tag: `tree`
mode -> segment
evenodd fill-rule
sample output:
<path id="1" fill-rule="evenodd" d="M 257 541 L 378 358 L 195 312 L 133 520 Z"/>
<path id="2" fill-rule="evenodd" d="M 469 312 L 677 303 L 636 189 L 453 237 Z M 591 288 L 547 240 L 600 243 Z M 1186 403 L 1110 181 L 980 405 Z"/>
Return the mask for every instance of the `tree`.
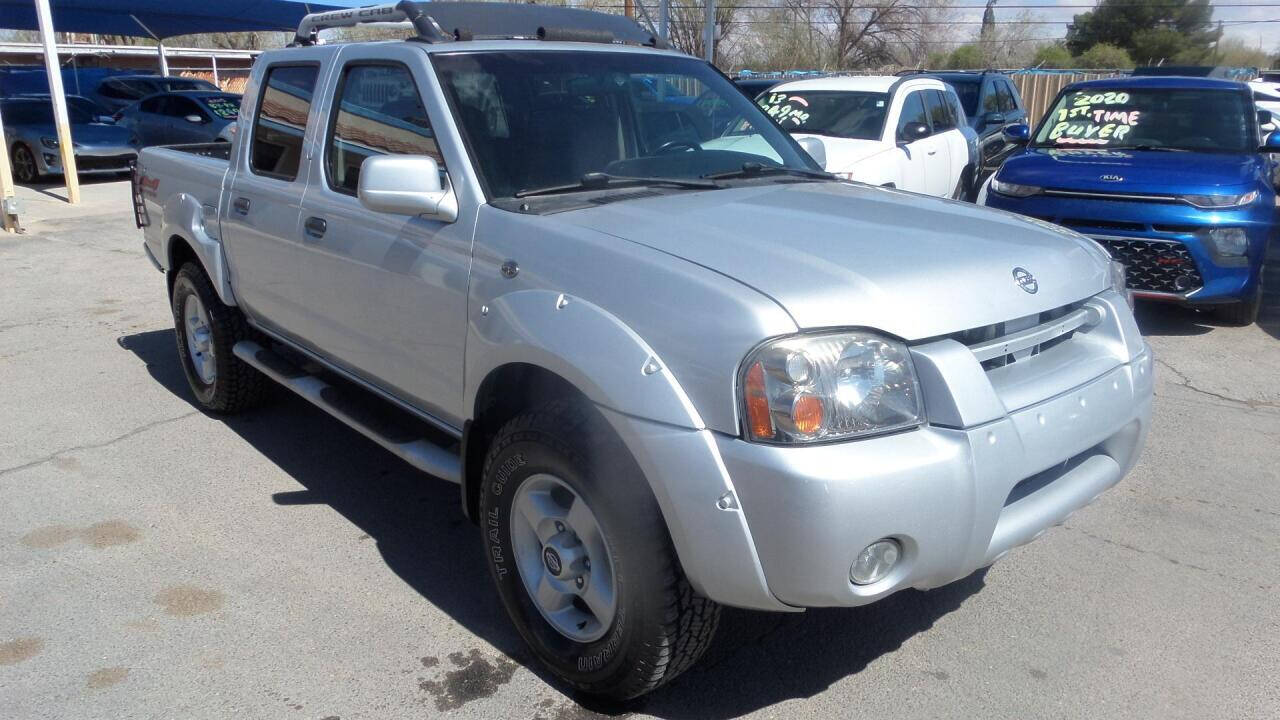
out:
<path id="1" fill-rule="evenodd" d="M 983 51 L 977 44 L 965 44 L 955 49 L 948 58 L 946 66 L 950 69 L 981 69 L 986 67 Z"/>
<path id="2" fill-rule="evenodd" d="M 1042 46 L 1037 49 L 1030 63 L 1031 66 L 1052 69 L 1059 69 L 1072 67 L 1073 59 L 1070 52 L 1062 45 L 1058 43 L 1051 43 Z"/>
<path id="3" fill-rule="evenodd" d="M 1144 62 L 1155 57 L 1147 53 L 1158 49 L 1152 42 L 1158 40 L 1158 48 L 1162 53 L 1172 50 L 1172 54 L 1160 57 L 1207 55 L 1212 44 L 1217 41 L 1221 31 L 1212 24 L 1213 9 L 1208 0 L 1101 0 L 1094 10 L 1075 15 L 1067 30 L 1065 43 L 1068 50 L 1078 56 L 1101 42 L 1122 48 Z M 1145 42 L 1143 48 L 1139 48 L 1137 41 Z"/>
<path id="4" fill-rule="evenodd" d="M 1214 64 L 1231 67 L 1244 67 L 1267 68 L 1273 60 L 1265 51 L 1255 47 L 1251 47 L 1242 40 L 1237 38 L 1229 38 L 1219 41 L 1214 52 Z"/>
<path id="5" fill-rule="evenodd" d="M 705 57 L 705 46 L 704 23 L 706 7 L 702 0 L 692 0 L 688 2 L 671 2 L 669 12 L 669 34 L 672 45 L 676 48 L 695 57 Z M 714 51 L 713 64 L 719 64 L 723 62 L 730 49 L 728 45 L 735 29 L 740 25 L 735 21 L 738 13 L 737 0 L 717 0 L 715 8 Z"/>
<path id="6" fill-rule="evenodd" d="M 1133 68 L 1134 64 L 1129 55 L 1124 49 L 1107 43 L 1098 43 L 1080 55 L 1075 64 L 1080 68 L 1113 69 L 1128 69 Z"/>

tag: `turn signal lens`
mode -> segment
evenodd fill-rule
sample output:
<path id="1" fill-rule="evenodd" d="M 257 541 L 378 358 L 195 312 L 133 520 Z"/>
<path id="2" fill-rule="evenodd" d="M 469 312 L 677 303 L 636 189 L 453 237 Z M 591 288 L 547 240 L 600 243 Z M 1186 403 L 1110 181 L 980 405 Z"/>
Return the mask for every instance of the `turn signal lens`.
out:
<path id="1" fill-rule="evenodd" d="M 805 434 L 814 434 L 821 429 L 823 421 L 823 409 L 821 400 L 816 395 L 803 394 L 795 397 L 793 404 L 792 418 L 797 432 Z"/>
<path id="2" fill-rule="evenodd" d="M 748 370 L 745 380 L 745 396 L 748 420 L 752 435 L 757 438 L 772 438 L 775 433 L 770 414 L 769 402 L 766 394 L 764 372 L 761 362 L 756 362 Z"/>

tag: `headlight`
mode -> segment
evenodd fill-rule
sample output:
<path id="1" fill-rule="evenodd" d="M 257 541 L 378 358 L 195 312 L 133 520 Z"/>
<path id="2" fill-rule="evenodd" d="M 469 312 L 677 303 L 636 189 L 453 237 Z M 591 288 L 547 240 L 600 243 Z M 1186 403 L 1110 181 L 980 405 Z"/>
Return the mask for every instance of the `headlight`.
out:
<path id="1" fill-rule="evenodd" d="M 46 137 L 41 137 L 41 144 L 45 147 L 51 149 L 59 149 L 59 142 L 56 138 Z"/>
<path id="2" fill-rule="evenodd" d="M 1006 182 L 993 178 L 991 182 L 990 189 L 995 192 L 1005 195 L 1015 197 L 1026 197 L 1040 193 L 1042 188 L 1036 186 L 1032 186 Z"/>
<path id="3" fill-rule="evenodd" d="M 1220 256 L 1241 256 L 1245 254 L 1248 248 L 1248 238 L 1243 228 L 1220 227 L 1208 230 L 1205 236 L 1215 253 Z"/>
<path id="4" fill-rule="evenodd" d="M 1235 195 L 1180 195 L 1179 199 L 1195 207 L 1203 209 L 1220 209 L 1240 207 L 1250 204 L 1258 199 L 1259 195 L 1257 189 L 1247 193 Z"/>
<path id="5" fill-rule="evenodd" d="M 747 359 L 741 374 L 740 385 L 748 438 L 755 441 L 782 444 L 794 444 L 839 440 L 919 426 L 924 418 L 919 386 L 908 349 L 901 343 L 866 332 L 841 332 L 788 337 L 773 341 L 755 350 Z"/>
<path id="6" fill-rule="evenodd" d="M 1134 300 L 1132 292 L 1128 290 L 1126 276 L 1126 267 L 1123 263 L 1113 260 L 1110 263 L 1110 276 L 1111 286 L 1114 291 L 1125 297 L 1131 309 L 1134 307 Z"/>

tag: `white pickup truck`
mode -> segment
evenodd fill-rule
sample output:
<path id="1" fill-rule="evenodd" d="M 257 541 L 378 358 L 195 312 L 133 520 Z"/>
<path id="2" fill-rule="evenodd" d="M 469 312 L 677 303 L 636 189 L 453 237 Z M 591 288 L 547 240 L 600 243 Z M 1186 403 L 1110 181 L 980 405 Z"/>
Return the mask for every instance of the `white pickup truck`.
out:
<path id="1" fill-rule="evenodd" d="M 135 174 L 135 209 L 149 258 L 164 273 L 174 317 L 178 355 L 198 404 L 215 414 L 243 411 L 265 400 L 270 381 L 298 393 L 427 474 L 460 484 L 462 510 L 481 527 L 486 560 L 505 609 L 536 657 L 567 684 L 586 693 L 626 699 L 651 691 L 689 667 L 709 645 L 722 605 L 773 611 L 868 604 L 904 588 L 932 588 L 962 578 L 1030 541 L 1119 481 L 1140 456 L 1151 413 L 1152 355 L 1133 321 L 1119 268 L 1091 241 L 1050 225 L 976 207 L 835 179 L 709 63 L 653 46 L 652 36 L 624 17 L 529 4 L 407 3 L 308 16 L 293 47 L 261 54 L 254 66 L 232 144 L 144 149 Z M 417 37 L 400 42 L 315 45 L 315 30 L 367 20 L 412 20 Z"/>

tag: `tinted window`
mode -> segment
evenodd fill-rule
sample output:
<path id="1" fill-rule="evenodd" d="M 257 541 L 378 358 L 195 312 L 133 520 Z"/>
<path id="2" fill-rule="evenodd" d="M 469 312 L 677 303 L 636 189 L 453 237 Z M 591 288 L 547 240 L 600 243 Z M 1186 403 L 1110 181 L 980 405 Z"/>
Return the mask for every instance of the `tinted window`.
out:
<path id="1" fill-rule="evenodd" d="M 955 117 L 957 126 L 967 124 L 967 112 L 963 107 L 960 98 L 954 93 L 946 93 L 946 96 L 952 108 L 953 116 Z"/>
<path id="2" fill-rule="evenodd" d="M 251 152 L 251 169 L 256 173 L 288 180 L 295 179 L 298 172 L 304 137 L 318 70 L 315 66 L 276 66 L 267 71 L 255 119 Z"/>
<path id="3" fill-rule="evenodd" d="M 923 92 L 925 98 L 927 111 L 929 115 L 934 133 L 937 133 L 952 129 L 956 126 L 950 110 L 942 91 L 936 90 L 928 90 Z"/>
<path id="4" fill-rule="evenodd" d="M 104 96 L 116 99 L 129 100 L 135 100 L 141 98 L 145 93 L 138 89 L 118 80 L 106 80 L 100 85 L 99 92 Z"/>
<path id="5" fill-rule="evenodd" d="M 762 94 L 756 102 L 786 130 L 795 133 L 807 133 L 859 139 L 880 139 L 888 109 L 888 94 L 875 92 L 797 92 L 775 91 Z"/>
<path id="6" fill-rule="evenodd" d="M 184 117 L 188 115 L 204 115 L 196 103 L 188 98 L 171 96 L 164 99 L 160 107 L 161 114 L 176 117 Z"/>
<path id="7" fill-rule="evenodd" d="M 163 86 L 163 90 L 168 91 L 203 90 L 217 90 L 218 88 L 210 82 L 199 79 L 171 79 L 158 83 Z"/>
<path id="8" fill-rule="evenodd" d="M 154 97 L 150 97 L 142 101 L 139 105 L 140 111 L 148 113 L 159 113 L 163 98 L 162 96 L 156 96 Z"/>
<path id="9" fill-rule="evenodd" d="M 1007 81 L 1002 80 L 996 83 L 999 99 L 999 107 L 1002 112 L 1008 112 L 1017 110 L 1017 105 L 1012 90 Z"/>
<path id="10" fill-rule="evenodd" d="M 982 110 L 983 114 L 992 113 L 1000 112 L 1000 106 L 999 93 L 996 87 L 996 81 L 990 80 L 984 83 L 985 91 L 982 100 Z"/>
<path id="11" fill-rule="evenodd" d="M 21 125 L 54 125 L 53 107 L 51 101 L 35 100 L 27 101 L 6 102 L 1 107 L 5 124 L 16 126 Z M 68 104 L 67 109 L 69 122 L 73 124 L 85 124 L 93 121 L 93 116 L 82 107 L 75 104 Z"/>
<path id="12" fill-rule="evenodd" d="M 908 123 L 914 123 L 929 124 L 928 115 L 923 100 L 924 93 L 920 91 L 913 91 L 905 98 L 897 127 L 897 136 L 902 138 L 904 129 Z"/>
<path id="13" fill-rule="evenodd" d="M 980 87 L 980 82 L 972 80 L 966 81 L 952 79 L 949 82 L 955 90 L 966 115 L 974 115 L 977 110 Z"/>
<path id="14" fill-rule="evenodd" d="M 1110 88 L 1091 87 L 1062 93 L 1039 127 L 1036 136 L 1038 146 L 1071 147 L 1131 148 L 1145 146 L 1209 152 L 1253 152 L 1256 148 L 1256 118 L 1246 93 L 1233 90 Z"/>
<path id="15" fill-rule="evenodd" d="M 443 160 L 413 78 L 405 67 L 397 65 L 356 65 L 346 67 L 338 87 L 339 109 L 332 121 L 326 161 L 329 183 L 333 189 L 354 195 L 358 187 L 360 166 L 367 157 L 384 154 L 428 155 L 443 166 Z"/>

